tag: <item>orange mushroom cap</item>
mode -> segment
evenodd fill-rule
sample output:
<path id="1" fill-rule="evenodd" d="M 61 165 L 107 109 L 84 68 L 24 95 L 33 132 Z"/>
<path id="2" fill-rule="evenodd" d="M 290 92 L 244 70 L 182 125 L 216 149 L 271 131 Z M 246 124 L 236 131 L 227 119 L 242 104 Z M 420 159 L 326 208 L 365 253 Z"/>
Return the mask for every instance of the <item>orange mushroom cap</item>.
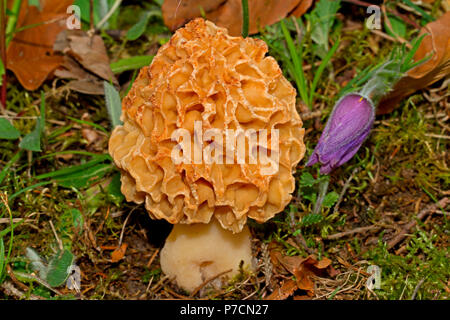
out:
<path id="1" fill-rule="evenodd" d="M 304 155 L 305 149 L 303 142 L 304 131 L 300 117 L 295 108 L 296 91 L 284 77 L 276 61 L 267 54 L 267 45 L 258 39 L 229 36 L 226 29 L 216 27 L 213 23 L 200 18 L 192 21 L 176 31 L 168 43 L 161 47 L 150 66 L 142 68 L 129 93 L 123 100 L 122 111 L 123 126 L 115 127 L 109 142 L 109 151 L 122 174 L 122 191 L 128 201 L 144 203 L 152 219 L 165 219 L 171 223 L 208 223 L 214 215 L 223 227 L 234 232 L 241 231 L 248 217 L 260 222 L 264 222 L 283 210 L 290 200 L 296 184 L 292 172 Z M 237 161 L 235 154 L 232 163 L 180 162 L 173 162 L 173 149 L 179 144 L 171 138 L 177 129 L 183 129 L 192 134 L 191 149 L 197 148 L 198 133 L 205 134 L 207 130 L 215 130 L 222 135 L 221 139 L 210 137 L 202 142 L 203 147 L 215 142 L 225 157 L 224 148 L 229 130 L 252 132 L 265 129 L 268 134 L 267 155 L 278 153 L 278 171 L 265 175 L 261 170 L 269 165 L 259 158 L 256 163 Z M 248 155 L 251 148 L 249 135 L 245 135 L 245 147 L 233 144 L 235 150 L 244 148 Z M 271 144 L 276 129 L 279 137 L 278 150 L 271 150 Z M 201 123 L 200 132 L 196 131 L 196 123 Z M 262 148 L 258 143 L 257 150 Z"/>

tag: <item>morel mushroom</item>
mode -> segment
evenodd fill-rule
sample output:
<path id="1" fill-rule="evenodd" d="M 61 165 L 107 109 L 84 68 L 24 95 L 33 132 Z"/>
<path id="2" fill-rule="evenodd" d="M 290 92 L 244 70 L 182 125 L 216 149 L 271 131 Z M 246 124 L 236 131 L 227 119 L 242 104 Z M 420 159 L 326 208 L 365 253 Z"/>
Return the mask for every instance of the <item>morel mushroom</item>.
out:
<path id="1" fill-rule="evenodd" d="M 161 253 L 161 267 L 168 276 L 176 276 L 176 283 L 187 291 L 192 291 L 213 273 L 233 268 L 228 277 L 239 271 L 236 261 L 243 260 L 251 270 L 250 236 L 235 235 L 243 230 L 248 217 L 263 223 L 283 210 L 290 200 L 296 184 L 291 173 L 304 154 L 302 121 L 295 108 L 295 90 L 284 77 L 276 61 L 267 54 L 267 45 L 258 39 L 229 36 L 226 30 L 202 19 L 195 19 L 176 31 L 171 40 L 160 48 L 151 65 L 141 70 L 129 93 L 123 100 L 122 115 L 123 126 L 115 127 L 109 142 L 109 151 L 121 172 L 122 191 L 128 201 L 143 203 L 152 218 L 166 220 L 175 225 Z M 205 247 L 214 247 L 223 257 L 207 257 L 207 251 L 195 244 L 196 249 L 175 243 L 197 236 Z M 243 241 L 242 249 L 227 255 L 224 250 L 232 250 L 237 236 Z M 217 219 L 224 232 L 219 229 L 212 219 Z M 186 224 L 199 224 L 190 228 Z"/>

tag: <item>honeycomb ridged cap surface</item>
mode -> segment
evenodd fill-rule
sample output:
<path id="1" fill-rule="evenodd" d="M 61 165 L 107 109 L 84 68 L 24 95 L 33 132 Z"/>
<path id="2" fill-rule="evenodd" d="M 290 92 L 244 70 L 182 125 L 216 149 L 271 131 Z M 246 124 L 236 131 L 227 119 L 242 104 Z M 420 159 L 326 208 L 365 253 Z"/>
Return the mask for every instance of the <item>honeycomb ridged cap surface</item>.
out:
<path id="1" fill-rule="evenodd" d="M 160 48 L 149 67 L 142 68 L 130 91 L 122 103 L 122 125 L 115 128 L 109 141 L 109 151 L 121 173 L 122 191 L 128 201 L 143 203 L 152 218 L 166 220 L 172 223 L 208 223 L 214 215 L 223 227 L 237 233 L 242 229 L 248 217 L 260 222 L 264 222 L 283 210 L 290 200 L 296 184 L 292 173 L 297 163 L 304 157 L 305 147 L 303 141 L 304 131 L 300 117 L 295 108 L 296 91 L 284 77 L 276 61 L 267 54 L 267 45 L 259 39 L 228 36 L 226 29 L 216 27 L 213 23 L 199 18 L 190 22 L 176 32 L 168 42 Z M 278 132 L 278 170 L 272 174 L 261 174 L 266 162 L 238 162 L 236 158 L 225 160 L 221 163 L 177 163 L 172 160 L 172 152 L 178 141 L 171 140 L 174 131 L 181 128 L 192 135 L 192 150 L 194 150 L 195 122 L 201 123 L 202 134 L 212 129 L 221 134 L 222 138 L 212 137 L 207 142 L 203 135 L 203 148 L 211 143 L 220 144 L 223 151 L 228 130 L 247 132 L 267 129 L 267 156 L 276 151 L 270 150 L 274 129 Z M 245 135 L 245 149 L 250 138 Z"/>

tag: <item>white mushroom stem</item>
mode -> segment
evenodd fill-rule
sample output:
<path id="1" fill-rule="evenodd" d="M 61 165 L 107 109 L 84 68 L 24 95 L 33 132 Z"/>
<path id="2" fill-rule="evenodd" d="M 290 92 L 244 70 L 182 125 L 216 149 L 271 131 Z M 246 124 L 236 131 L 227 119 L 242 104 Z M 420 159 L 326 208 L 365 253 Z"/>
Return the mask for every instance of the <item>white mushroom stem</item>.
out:
<path id="1" fill-rule="evenodd" d="M 244 269 L 249 270 L 255 270 L 252 264 L 251 243 L 251 236 L 248 227 L 244 226 L 242 232 L 234 234 L 230 231 L 223 229 L 215 218 L 208 224 L 193 224 L 189 225 L 181 224 L 176 224 L 168 237 L 164 246 L 161 251 L 160 260 L 162 271 L 170 277 L 175 277 L 176 284 L 188 292 L 192 292 L 206 281 L 228 270 L 232 270 L 224 275 L 229 279 L 239 273 L 239 266 L 242 260 Z"/>

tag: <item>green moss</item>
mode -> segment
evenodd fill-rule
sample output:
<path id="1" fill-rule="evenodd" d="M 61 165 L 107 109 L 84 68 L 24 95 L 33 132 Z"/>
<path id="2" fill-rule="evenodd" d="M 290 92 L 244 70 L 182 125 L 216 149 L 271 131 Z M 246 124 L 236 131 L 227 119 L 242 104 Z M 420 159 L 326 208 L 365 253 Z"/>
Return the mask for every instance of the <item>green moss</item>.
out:
<path id="1" fill-rule="evenodd" d="M 449 257 L 450 251 L 448 247 L 439 247 L 435 246 L 437 235 L 428 234 L 422 230 L 419 230 L 411 236 L 407 248 L 407 254 L 404 256 L 399 256 L 391 253 L 386 249 L 386 244 L 380 241 L 378 247 L 367 253 L 366 256 L 372 263 L 378 266 L 382 269 L 381 280 L 381 289 L 375 291 L 379 298 L 384 299 L 410 299 L 419 283 L 423 281 L 417 292 L 416 299 L 439 299 L 448 300 L 450 296 L 446 289 L 447 282 L 450 276 L 450 261 Z"/>

